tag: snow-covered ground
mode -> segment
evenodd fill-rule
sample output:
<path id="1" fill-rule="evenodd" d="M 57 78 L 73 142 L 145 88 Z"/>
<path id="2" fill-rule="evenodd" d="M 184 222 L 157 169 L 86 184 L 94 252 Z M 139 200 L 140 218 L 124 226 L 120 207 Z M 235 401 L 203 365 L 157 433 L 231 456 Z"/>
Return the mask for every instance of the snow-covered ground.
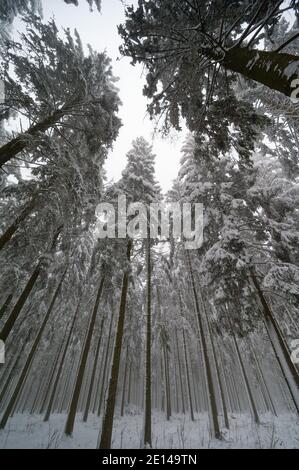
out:
<path id="1" fill-rule="evenodd" d="M 295 416 L 286 415 L 275 418 L 269 415 L 263 417 L 263 423 L 259 426 L 255 425 L 248 416 L 231 416 L 231 430 L 225 431 L 222 442 L 211 438 L 209 434 L 208 420 L 206 415 L 197 415 L 193 424 L 187 416 L 174 416 L 168 423 L 161 414 L 153 413 L 153 447 L 157 449 L 188 449 L 219 448 L 277 448 L 299 448 L 299 421 Z M 0 448 L 12 449 L 29 448 L 42 449 L 69 448 L 80 449 L 96 448 L 100 424 L 100 420 L 95 416 L 90 416 L 88 423 L 83 424 L 80 414 L 77 419 L 75 430 L 72 438 L 67 438 L 63 432 L 66 419 L 65 415 L 52 415 L 50 423 L 43 423 L 40 416 L 17 415 L 8 422 L 7 429 L 0 432 Z M 118 449 L 127 448 L 136 449 L 141 447 L 141 443 L 143 424 L 143 414 L 127 415 L 123 418 L 116 418 L 114 422 L 114 430 L 112 447 Z"/>

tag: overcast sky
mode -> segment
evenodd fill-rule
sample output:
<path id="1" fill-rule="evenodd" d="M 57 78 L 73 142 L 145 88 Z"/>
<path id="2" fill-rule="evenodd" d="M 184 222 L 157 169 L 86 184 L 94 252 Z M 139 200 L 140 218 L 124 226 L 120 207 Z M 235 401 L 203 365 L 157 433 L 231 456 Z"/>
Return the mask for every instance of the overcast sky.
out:
<path id="1" fill-rule="evenodd" d="M 78 7 L 66 4 L 61 0 L 42 0 L 43 5 L 44 19 L 46 20 L 53 16 L 58 27 L 68 27 L 72 30 L 77 29 L 84 44 L 88 43 L 95 49 L 99 51 L 106 50 L 112 61 L 114 75 L 119 77 L 118 86 L 120 90 L 120 97 L 123 104 L 120 110 L 120 115 L 123 125 L 113 151 L 109 156 L 106 166 L 108 178 L 116 180 L 120 178 L 122 171 L 126 164 L 126 153 L 130 150 L 132 140 L 142 135 L 153 144 L 153 149 L 156 156 L 156 176 L 161 185 L 164 192 L 171 188 L 172 182 L 177 175 L 179 166 L 180 152 L 186 132 L 172 134 L 171 138 L 162 138 L 158 135 L 153 136 L 154 125 L 146 115 L 146 107 L 147 101 L 142 94 L 145 78 L 142 74 L 142 66 L 131 66 L 129 58 L 120 58 L 119 49 L 121 42 L 116 26 L 124 21 L 124 8 L 120 0 L 103 0 L 101 14 L 96 11 L 90 12 L 89 7 L 86 0 L 80 0 Z M 138 0 L 131 0 L 130 4 L 136 4 Z"/>

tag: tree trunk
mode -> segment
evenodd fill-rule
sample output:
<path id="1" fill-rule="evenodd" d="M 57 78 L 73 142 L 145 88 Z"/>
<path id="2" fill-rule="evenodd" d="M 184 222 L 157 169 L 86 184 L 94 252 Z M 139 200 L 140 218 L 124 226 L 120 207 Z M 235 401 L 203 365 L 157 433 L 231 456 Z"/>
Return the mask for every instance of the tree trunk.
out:
<path id="1" fill-rule="evenodd" d="M 108 396 L 106 404 L 106 408 L 102 426 L 101 435 L 99 446 L 100 449 L 110 449 L 111 445 L 114 415 L 118 380 L 123 336 L 126 307 L 127 295 L 129 283 L 129 277 L 130 273 L 128 268 L 126 268 L 123 278 L 121 298 L 119 310 L 119 315 L 116 335 L 111 374 L 108 392 Z M 132 246 L 132 241 L 129 239 L 127 246 L 127 258 L 129 264 Z"/>
<path id="2" fill-rule="evenodd" d="M 32 126 L 24 133 L 18 136 L 12 140 L 1 147 L 0 148 L 0 168 L 9 161 L 25 149 L 28 145 L 30 141 L 30 137 L 36 137 L 40 133 L 44 133 L 53 126 L 58 123 L 61 118 L 65 116 L 69 107 L 68 105 L 64 105 L 60 110 L 57 110 L 47 117 L 42 121 Z"/>
<path id="3" fill-rule="evenodd" d="M 200 311 L 198 298 L 196 290 L 194 277 L 190 257 L 188 250 L 187 251 L 187 260 L 189 268 L 193 293 L 197 315 L 200 335 L 202 347 L 207 379 L 209 398 L 213 426 L 216 439 L 221 439 L 221 433 L 218 418 L 218 412 L 217 407 L 216 396 L 213 382 L 212 373 L 209 356 L 207 350 L 207 344 L 205 338 L 203 327 L 203 324 Z"/>
<path id="4" fill-rule="evenodd" d="M 87 422 L 88 418 L 88 416 L 91 400 L 92 394 L 98 363 L 99 354 L 102 340 L 102 335 L 105 318 L 104 316 L 103 318 L 100 327 L 99 336 L 95 355 L 94 362 L 89 388 L 88 394 L 86 402 L 85 409 L 83 417 L 83 422 Z"/>
<path id="5" fill-rule="evenodd" d="M 1 404 L 4 397 L 10 384 L 12 378 L 20 359 L 24 353 L 24 351 L 31 334 L 31 330 L 30 330 L 25 340 L 24 345 L 22 345 L 11 368 L 3 386 L 0 393 L 0 404 Z M 3 377 L 1 377 L 2 381 Z"/>
<path id="6" fill-rule="evenodd" d="M 165 345 L 163 348 L 164 357 L 164 361 L 165 381 L 165 388 L 166 408 L 166 416 L 168 421 L 170 420 L 171 414 L 171 406 L 170 387 L 169 369 L 168 360 L 168 355 L 167 348 Z"/>
<path id="7" fill-rule="evenodd" d="M 99 400 L 98 411 L 97 415 L 100 416 L 104 397 L 105 384 L 106 380 L 106 376 L 108 365 L 108 359 L 110 347 L 111 340 L 111 336 L 113 323 L 114 313 L 113 308 L 110 323 L 108 337 L 108 339 L 106 347 L 106 352 L 104 360 L 104 367 L 102 377 L 102 381 L 100 395 Z"/>
<path id="8" fill-rule="evenodd" d="M 15 407 L 19 394 L 25 380 L 41 338 L 46 326 L 47 322 L 54 307 L 57 298 L 59 294 L 66 274 L 66 270 L 65 270 L 55 292 L 47 312 L 45 316 L 39 331 L 31 348 L 31 349 L 16 385 L 5 411 L 2 417 L 0 424 L 0 429 L 4 429 L 11 413 Z"/>
<path id="9" fill-rule="evenodd" d="M 284 339 L 283 335 L 275 318 L 274 317 L 260 286 L 254 271 L 251 269 L 251 277 L 264 311 L 264 320 L 266 328 L 271 344 L 276 356 L 291 395 L 298 414 L 299 412 L 299 376 L 296 367 L 291 360 L 290 353 Z"/>
<path id="10" fill-rule="evenodd" d="M 146 359 L 145 382 L 145 413 L 144 436 L 144 448 L 152 448 L 152 422 L 151 411 L 152 405 L 151 401 L 152 397 L 152 380 L 151 373 L 152 375 L 151 364 L 151 344 L 152 340 L 151 323 L 151 289 L 151 257 L 150 236 L 149 229 L 148 227 L 147 242 L 147 312 L 146 335 Z"/>
<path id="11" fill-rule="evenodd" d="M 229 314 L 227 311 L 227 317 L 229 322 L 231 333 L 236 351 L 239 364 L 241 368 L 243 378 L 245 385 L 250 406 L 254 419 L 257 424 L 260 424 L 260 420 L 259 417 L 252 392 L 251 389 L 250 384 L 245 367 L 243 362 L 241 353 L 236 338 L 235 333 L 233 329 L 232 323 L 229 316 Z"/>
<path id="12" fill-rule="evenodd" d="M 37 280 L 41 270 L 40 263 L 39 263 L 28 281 L 25 287 L 16 304 L 5 323 L 0 333 L 0 339 L 5 342 L 11 332 L 18 317 L 22 309 L 32 290 Z"/>
<path id="13" fill-rule="evenodd" d="M 221 65 L 227 69 L 240 74 L 249 79 L 251 79 L 272 89 L 280 92 L 289 97 L 295 89 L 291 87 L 291 82 L 299 77 L 299 56 L 286 53 L 278 53 L 274 51 L 252 50 L 242 47 L 234 47 L 226 52 L 224 56 L 220 61 Z M 219 60 L 218 54 L 210 50 L 206 55 Z"/>
<path id="14" fill-rule="evenodd" d="M 4 233 L 0 236 L 0 252 L 4 247 L 11 239 L 17 230 L 18 230 L 19 226 L 27 217 L 33 210 L 35 206 L 35 199 L 33 199 L 23 210 L 21 213 L 15 220 L 10 227 L 8 227 Z"/>
<path id="15" fill-rule="evenodd" d="M 0 321 L 1 319 L 4 315 L 12 300 L 13 296 L 11 293 L 7 298 L 5 302 L 0 309 Z"/>
<path id="16" fill-rule="evenodd" d="M 40 261 L 31 276 L 19 298 L 17 303 L 10 314 L 0 333 L 0 340 L 6 341 L 7 338 L 11 332 L 18 317 L 38 278 L 41 270 L 41 266 Z M 53 238 L 50 248 L 50 252 L 53 252 L 57 242 L 59 236 L 62 230 L 63 226 L 60 226 L 56 231 Z"/>
<path id="17" fill-rule="evenodd" d="M 177 351 L 178 361 L 179 375 L 181 392 L 182 402 L 182 410 L 183 414 L 185 414 L 185 410 L 184 391 L 183 385 L 182 372 L 181 360 L 180 356 L 179 345 L 177 329 L 176 330 L 175 332 L 176 338 Z"/>
<path id="18" fill-rule="evenodd" d="M 121 408 L 121 417 L 125 416 L 124 415 L 124 413 L 126 390 L 127 375 L 128 363 L 128 345 L 126 349 L 125 363 L 125 367 L 123 381 L 122 391 Z"/>
<path id="19" fill-rule="evenodd" d="M 49 394 L 51 391 L 52 385 L 55 375 L 60 356 L 66 336 L 66 333 L 65 333 L 62 340 L 61 344 L 60 344 L 55 357 L 53 363 L 48 381 L 46 385 L 46 388 L 43 400 L 40 409 L 40 414 L 43 414 L 48 400 Z"/>
<path id="20" fill-rule="evenodd" d="M 194 415 L 192 397 L 191 386 L 190 381 L 190 377 L 188 361 L 187 348 L 186 343 L 185 332 L 184 329 L 182 333 L 183 335 L 183 342 L 184 350 L 185 364 L 187 380 L 188 392 L 189 399 L 190 409 L 191 420 L 194 421 Z"/>
<path id="21" fill-rule="evenodd" d="M 204 310 L 206 319 L 207 327 L 211 343 L 213 356 L 215 365 L 215 370 L 217 377 L 222 405 L 224 421 L 225 425 L 226 428 L 229 429 L 229 421 L 228 416 L 227 407 L 224 390 L 221 378 L 219 366 L 217 361 L 217 357 L 215 348 L 214 341 L 207 312 L 204 303 L 206 300 L 204 296 L 202 294 L 202 298 L 203 310 Z"/>
<path id="22" fill-rule="evenodd" d="M 44 422 L 50 421 L 49 420 L 52 410 L 54 401 L 58 385 L 66 356 L 71 339 L 73 331 L 77 317 L 80 307 L 80 301 L 79 301 L 73 320 L 63 352 L 57 372 L 54 384 L 51 393 L 44 419 Z"/>
<path id="23" fill-rule="evenodd" d="M 65 429 L 65 435 L 71 436 L 73 432 L 78 403 L 83 382 L 88 355 L 90 350 L 95 323 L 100 301 L 103 289 L 105 279 L 103 275 L 101 280 L 92 314 L 88 328 L 87 334 L 84 345 L 80 361 L 76 380 L 70 406 L 66 424 Z"/>

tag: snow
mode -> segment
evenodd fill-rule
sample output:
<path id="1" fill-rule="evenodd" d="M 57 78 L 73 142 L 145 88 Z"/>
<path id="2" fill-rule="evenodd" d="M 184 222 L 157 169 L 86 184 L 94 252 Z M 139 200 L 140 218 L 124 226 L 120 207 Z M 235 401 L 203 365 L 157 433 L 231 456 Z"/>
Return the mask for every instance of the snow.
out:
<path id="1" fill-rule="evenodd" d="M 188 415 L 174 415 L 168 423 L 163 415 L 154 411 L 153 416 L 153 449 L 196 449 L 219 448 L 230 449 L 245 448 L 270 449 L 299 448 L 299 421 L 295 415 L 287 414 L 275 418 L 269 414 L 262 416 L 262 424 L 258 426 L 252 422 L 251 417 L 247 415 L 230 415 L 231 430 L 223 430 L 223 438 L 221 441 L 210 438 L 207 414 L 203 415 L 196 415 L 194 423 L 191 421 Z M 20 414 L 14 416 L 9 422 L 6 430 L 0 432 L 0 449 L 31 449 L 96 449 L 101 419 L 92 414 L 87 424 L 82 422 L 82 416 L 78 415 L 73 438 L 66 437 L 63 432 L 66 419 L 66 415 L 52 415 L 50 423 L 43 423 L 41 416 Z M 114 421 L 114 432 L 112 442 L 112 448 L 119 449 L 137 449 L 141 447 L 143 424 L 143 413 L 132 415 L 128 415 L 123 418 L 116 417 Z"/>

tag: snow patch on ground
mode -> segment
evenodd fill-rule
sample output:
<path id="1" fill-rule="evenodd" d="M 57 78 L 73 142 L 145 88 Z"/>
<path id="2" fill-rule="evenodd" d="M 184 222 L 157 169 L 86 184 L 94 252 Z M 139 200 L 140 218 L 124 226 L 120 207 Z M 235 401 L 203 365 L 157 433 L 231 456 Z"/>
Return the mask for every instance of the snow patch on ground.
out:
<path id="1" fill-rule="evenodd" d="M 169 449 L 246 448 L 268 449 L 299 448 L 299 420 L 293 415 L 285 415 L 275 418 L 270 415 L 263 416 L 262 424 L 258 426 L 252 422 L 250 416 L 242 415 L 230 415 L 231 430 L 223 430 L 223 441 L 211 439 L 207 415 L 197 415 L 195 421 L 191 422 L 188 416 L 176 415 L 168 422 L 162 414 L 153 413 L 153 448 L 160 449 Z M 5 449 L 92 449 L 96 448 L 101 420 L 92 414 L 86 424 L 82 422 L 82 416 L 78 414 L 74 433 L 72 438 L 66 437 L 63 432 L 66 419 L 66 415 L 53 415 L 49 423 L 44 423 L 40 416 L 16 415 L 9 422 L 6 429 L 0 432 L 0 448 Z M 143 414 L 115 418 L 112 448 L 121 449 L 137 449 L 141 447 L 143 426 Z"/>

